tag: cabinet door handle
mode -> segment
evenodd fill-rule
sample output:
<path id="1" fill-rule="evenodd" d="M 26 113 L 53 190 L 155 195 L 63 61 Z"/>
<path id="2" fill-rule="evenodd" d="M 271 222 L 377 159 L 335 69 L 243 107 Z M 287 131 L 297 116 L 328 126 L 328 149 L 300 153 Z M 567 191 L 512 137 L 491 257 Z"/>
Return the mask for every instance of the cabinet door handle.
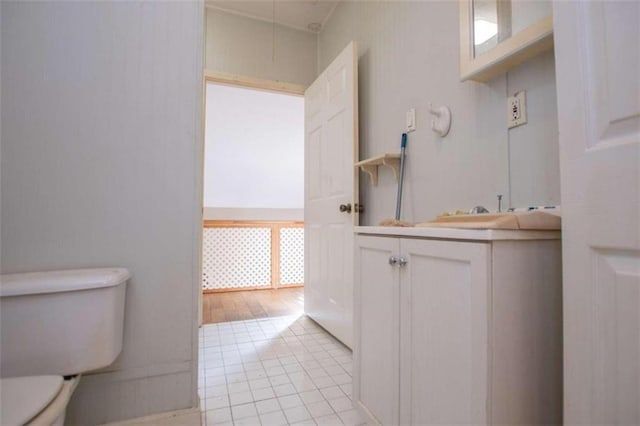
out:
<path id="1" fill-rule="evenodd" d="M 352 207 L 350 203 L 346 204 L 340 204 L 339 209 L 340 213 L 341 212 L 351 213 Z"/>
<path id="2" fill-rule="evenodd" d="M 400 267 L 404 267 L 408 262 L 406 258 L 402 257 L 401 257 L 397 259 L 397 262 Z"/>
<path id="3" fill-rule="evenodd" d="M 398 263 L 398 259 L 394 256 L 390 256 L 388 261 L 389 265 L 394 266 Z"/>

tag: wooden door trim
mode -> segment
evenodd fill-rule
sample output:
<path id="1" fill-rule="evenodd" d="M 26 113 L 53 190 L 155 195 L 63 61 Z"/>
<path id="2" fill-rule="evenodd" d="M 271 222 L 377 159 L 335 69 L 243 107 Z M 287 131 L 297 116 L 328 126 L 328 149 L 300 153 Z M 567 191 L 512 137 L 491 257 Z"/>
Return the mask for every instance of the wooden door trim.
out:
<path id="1" fill-rule="evenodd" d="M 265 79 L 234 74 L 204 69 L 204 76 L 205 82 L 209 82 L 242 87 L 273 92 L 280 93 L 284 93 L 292 95 L 303 96 L 307 87 L 303 85 L 274 80 Z"/>
<path id="2" fill-rule="evenodd" d="M 300 221 L 256 221 L 234 220 L 203 220 L 203 227 L 205 228 L 250 227 L 262 227 L 266 228 L 269 227 L 290 228 L 288 227 L 296 228 L 300 228 L 304 227 L 304 222 Z"/>

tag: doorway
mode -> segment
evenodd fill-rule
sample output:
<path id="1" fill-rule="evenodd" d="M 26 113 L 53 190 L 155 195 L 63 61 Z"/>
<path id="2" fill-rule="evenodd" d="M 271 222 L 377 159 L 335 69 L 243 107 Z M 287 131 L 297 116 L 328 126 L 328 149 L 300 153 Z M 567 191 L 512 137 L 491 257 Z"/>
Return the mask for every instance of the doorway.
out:
<path id="1" fill-rule="evenodd" d="M 261 318 L 303 313 L 304 250 L 304 98 L 299 94 L 284 93 L 278 89 L 244 87 L 226 82 L 207 80 L 205 92 L 205 148 L 203 213 L 202 324 L 210 323 Z"/>

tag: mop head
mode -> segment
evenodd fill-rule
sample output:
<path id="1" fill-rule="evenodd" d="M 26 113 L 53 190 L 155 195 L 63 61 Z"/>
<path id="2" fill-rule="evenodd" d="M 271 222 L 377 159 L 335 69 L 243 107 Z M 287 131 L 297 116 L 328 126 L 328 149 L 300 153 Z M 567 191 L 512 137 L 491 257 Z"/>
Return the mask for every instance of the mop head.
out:
<path id="1" fill-rule="evenodd" d="M 379 222 L 379 226 L 404 227 L 413 227 L 414 225 L 413 223 L 394 219 L 383 219 L 383 220 Z"/>

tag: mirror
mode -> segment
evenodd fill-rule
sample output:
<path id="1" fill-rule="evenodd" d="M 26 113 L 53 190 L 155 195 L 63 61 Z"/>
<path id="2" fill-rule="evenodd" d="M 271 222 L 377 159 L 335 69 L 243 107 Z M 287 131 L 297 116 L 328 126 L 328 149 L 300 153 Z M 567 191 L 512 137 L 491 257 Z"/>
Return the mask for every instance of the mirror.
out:
<path id="1" fill-rule="evenodd" d="M 553 43 L 552 30 L 552 12 L 550 0 L 460 0 L 460 62 L 461 80 L 485 81 L 552 47 Z"/>

